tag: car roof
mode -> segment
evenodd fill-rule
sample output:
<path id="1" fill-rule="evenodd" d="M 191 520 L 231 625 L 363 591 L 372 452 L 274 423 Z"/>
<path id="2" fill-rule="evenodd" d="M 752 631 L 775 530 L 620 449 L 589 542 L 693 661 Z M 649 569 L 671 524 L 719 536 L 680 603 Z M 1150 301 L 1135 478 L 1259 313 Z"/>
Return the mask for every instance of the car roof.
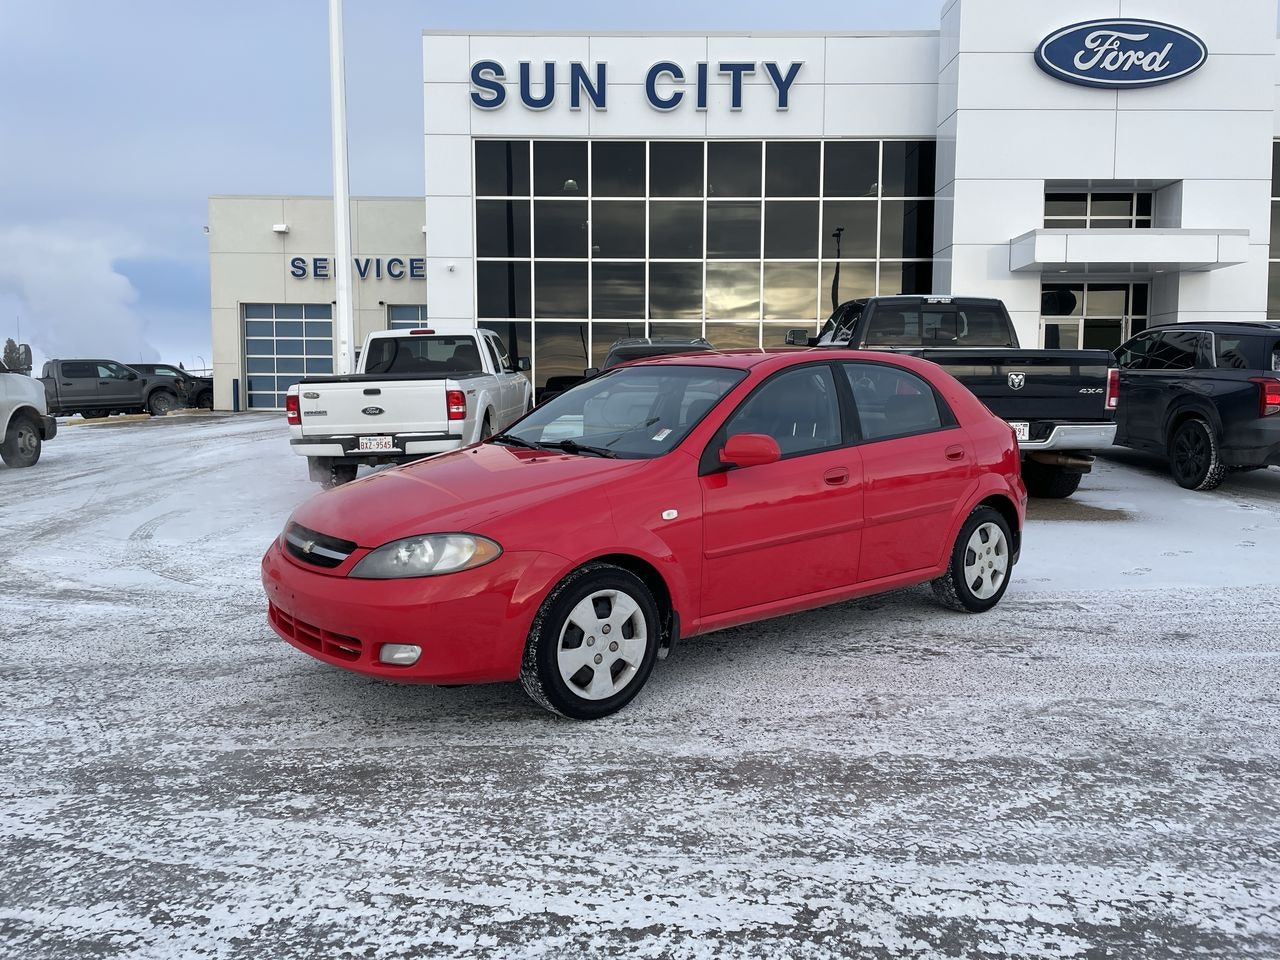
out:
<path id="1" fill-rule="evenodd" d="M 1268 321 L 1245 322 L 1239 321 L 1214 321 L 1196 322 L 1188 321 L 1151 325 L 1146 331 L 1162 331 L 1171 329 L 1202 330 L 1211 332 L 1262 335 L 1273 335 L 1280 332 L 1280 322 Z"/>

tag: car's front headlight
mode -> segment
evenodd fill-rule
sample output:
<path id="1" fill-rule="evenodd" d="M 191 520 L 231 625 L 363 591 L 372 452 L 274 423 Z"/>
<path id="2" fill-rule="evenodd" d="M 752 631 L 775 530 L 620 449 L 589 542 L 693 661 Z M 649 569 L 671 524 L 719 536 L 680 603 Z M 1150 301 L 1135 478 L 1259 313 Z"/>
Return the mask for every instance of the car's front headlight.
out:
<path id="1" fill-rule="evenodd" d="M 415 536 L 391 542 L 372 551 L 358 562 L 349 575 L 356 578 L 379 579 L 391 579 L 433 576 L 474 568 L 496 559 L 503 551 L 498 544 L 486 538 L 468 534 L 439 534 Z"/>

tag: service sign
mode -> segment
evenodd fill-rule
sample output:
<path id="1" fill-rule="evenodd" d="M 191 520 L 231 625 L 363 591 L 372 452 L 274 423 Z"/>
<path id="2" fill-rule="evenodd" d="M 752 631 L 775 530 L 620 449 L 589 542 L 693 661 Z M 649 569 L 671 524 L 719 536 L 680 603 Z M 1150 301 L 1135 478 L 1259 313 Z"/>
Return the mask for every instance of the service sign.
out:
<path id="1" fill-rule="evenodd" d="M 1179 27 L 1152 21 L 1129 19 L 1109 19 L 1084 22 L 1063 28 L 1045 38 L 1035 50 L 1035 61 L 1040 68 L 1051 76 L 1069 83 L 1105 89 L 1136 89 L 1169 82 L 1188 75 L 1201 67 L 1207 59 L 1207 48 L 1199 37 Z"/>

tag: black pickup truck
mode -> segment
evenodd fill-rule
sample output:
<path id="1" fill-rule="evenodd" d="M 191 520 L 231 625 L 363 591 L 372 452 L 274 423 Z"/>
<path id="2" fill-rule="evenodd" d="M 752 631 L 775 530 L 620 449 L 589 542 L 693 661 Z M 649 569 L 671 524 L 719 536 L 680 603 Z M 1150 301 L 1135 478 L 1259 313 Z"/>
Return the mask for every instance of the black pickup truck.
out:
<path id="1" fill-rule="evenodd" d="M 788 332 L 787 344 L 894 351 L 916 355 L 940 365 L 1014 428 L 1022 453 L 1023 479 L 1032 497 L 1064 498 L 1076 491 L 1082 475 L 1091 471 L 1095 450 L 1111 445 L 1115 436 L 1119 381 L 1111 353 L 1104 350 L 1021 349 L 1008 311 L 999 299 L 938 296 L 893 296 L 852 300 L 837 306 L 816 339 L 801 329 Z"/>

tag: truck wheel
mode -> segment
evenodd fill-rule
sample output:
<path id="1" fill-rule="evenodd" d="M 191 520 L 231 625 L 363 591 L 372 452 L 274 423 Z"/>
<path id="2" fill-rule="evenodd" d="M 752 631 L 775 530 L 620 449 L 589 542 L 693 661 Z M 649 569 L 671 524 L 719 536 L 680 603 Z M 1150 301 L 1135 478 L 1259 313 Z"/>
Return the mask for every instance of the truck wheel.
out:
<path id="1" fill-rule="evenodd" d="M 1069 471 L 1062 467 L 1042 463 L 1026 458 L 1021 465 L 1022 477 L 1029 494 L 1034 497 L 1045 499 L 1061 499 L 1071 496 L 1078 488 L 1082 478 L 1082 473 Z"/>
<path id="2" fill-rule="evenodd" d="M 1217 439 L 1208 423 L 1200 419 L 1191 419 L 1182 423 L 1176 430 L 1171 439 L 1168 452 L 1174 479 L 1183 488 L 1195 490 L 1212 490 L 1220 485 L 1228 472 L 1228 468 L 1221 460 Z"/>
<path id="3" fill-rule="evenodd" d="M 164 390 L 157 390 L 148 398 L 146 406 L 150 415 L 157 417 L 165 415 L 178 407 L 178 398 L 171 392 Z"/>
<path id="4" fill-rule="evenodd" d="M 493 433 L 491 418 L 490 413 L 486 412 L 483 419 L 478 440 L 482 441 L 488 439 Z"/>
<path id="5" fill-rule="evenodd" d="M 85 419 L 100 419 L 108 416 L 108 412 L 103 410 L 92 410 L 88 411 L 83 411 L 81 415 Z"/>
<path id="6" fill-rule="evenodd" d="M 997 510 L 987 506 L 979 506 L 969 516 L 961 528 L 953 548 L 947 573 L 931 582 L 933 592 L 942 604 L 960 612 L 974 613 L 988 610 L 998 603 L 1007 588 L 1012 561 L 1010 548 L 1011 538 L 1007 522 Z"/>
<path id="7" fill-rule="evenodd" d="M 326 470 L 322 471 L 319 480 L 322 487 L 327 490 L 355 480 L 357 475 L 358 466 L 353 464 L 330 464 Z"/>
<path id="8" fill-rule="evenodd" d="M 202 391 L 195 397 L 194 405 L 196 408 L 213 410 L 213 395 L 212 391 Z"/>
<path id="9" fill-rule="evenodd" d="M 16 468 L 33 466 L 40 458 L 42 442 L 37 422 L 27 415 L 18 415 L 13 418 L 0 445 L 0 457 L 7 466 Z"/>
<path id="10" fill-rule="evenodd" d="M 522 686 L 531 698 L 546 709 L 572 719 L 595 719 L 617 712 L 635 697 L 650 675 L 657 653 L 660 623 L 656 605 L 648 587 L 631 572 L 606 563 L 589 563 L 566 576 L 543 601 L 530 629 L 520 675 Z"/>

